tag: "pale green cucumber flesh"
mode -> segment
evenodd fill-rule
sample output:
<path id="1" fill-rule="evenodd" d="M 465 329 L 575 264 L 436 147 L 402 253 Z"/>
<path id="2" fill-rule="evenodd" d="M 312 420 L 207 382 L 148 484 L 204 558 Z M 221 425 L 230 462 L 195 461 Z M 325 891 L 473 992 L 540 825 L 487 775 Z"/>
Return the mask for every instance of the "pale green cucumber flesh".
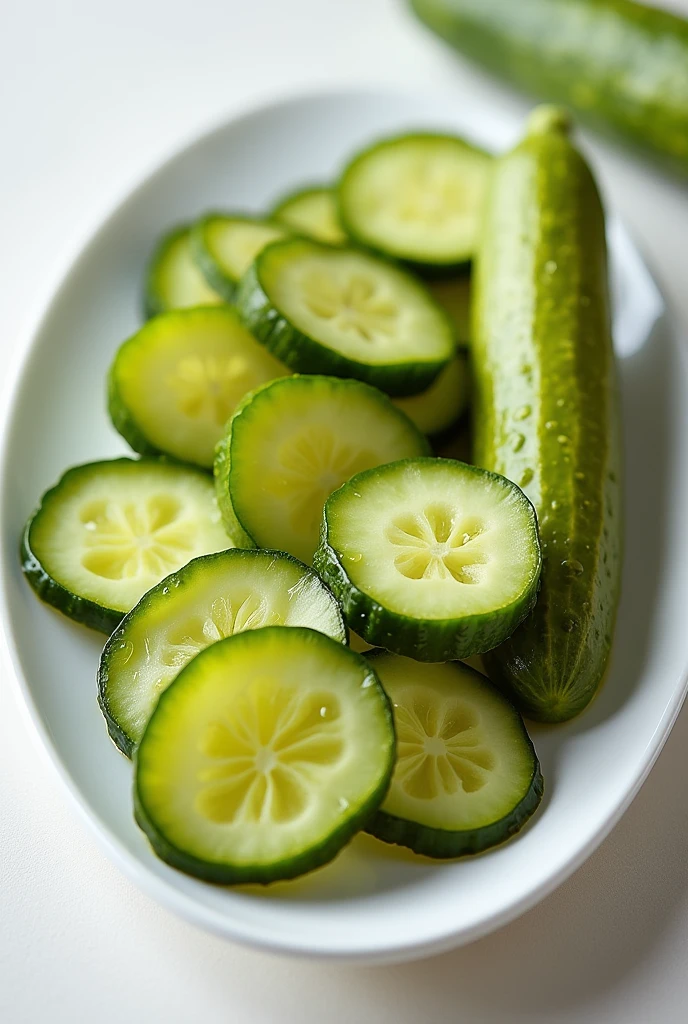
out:
<path id="1" fill-rule="evenodd" d="M 450 320 L 417 279 L 400 268 L 357 249 L 327 246 L 300 237 L 272 244 L 262 252 L 240 284 L 235 303 L 247 328 L 283 362 L 297 372 L 330 374 L 367 381 L 394 396 L 414 395 L 428 387 L 454 355 L 455 345 Z"/>
<path id="2" fill-rule="evenodd" d="M 164 454 L 206 468 L 212 468 L 215 447 L 229 418 L 244 395 L 264 382 L 289 373 L 242 325 L 233 309 L 223 305 L 172 311 L 153 319 L 119 348 L 110 370 L 108 385 L 109 412 L 114 425 L 134 450 L 144 454 Z"/>
<path id="3" fill-rule="evenodd" d="M 339 219 L 335 190 L 327 186 L 314 186 L 293 193 L 281 200 L 273 209 L 272 217 L 275 221 L 285 224 L 290 230 L 321 242 L 334 245 L 345 244 L 347 238 Z"/>
<path id="4" fill-rule="evenodd" d="M 191 252 L 196 263 L 201 270 L 208 284 L 227 302 L 234 302 L 238 282 L 265 246 L 290 234 L 286 226 L 260 218 L 239 214 L 210 213 L 193 226 L 190 237 Z"/>
<path id="5" fill-rule="evenodd" d="M 134 460 L 124 458 L 78 466 L 67 471 L 55 486 L 43 495 L 40 505 L 27 524 L 22 543 L 22 568 L 29 582 L 42 600 L 74 619 L 109 634 L 146 591 L 194 557 L 233 546 L 224 529 L 209 476 L 199 470 L 150 458 Z"/>
<path id="6" fill-rule="evenodd" d="M 128 757 L 139 742 L 158 698 L 183 667 L 208 645 L 233 634 L 270 625 L 308 626 L 346 644 L 346 631 L 337 602 L 312 570 L 283 552 L 233 549 L 196 558 L 152 588 L 125 617 L 108 641 L 101 657 L 98 677 L 99 701 L 112 739 Z"/>
<path id="7" fill-rule="evenodd" d="M 535 603 L 540 569 L 540 555 L 535 514 L 530 502 L 510 480 L 468 465 L 443 459 L 420 458 L 404 460 L 359 473 L 327 499 L 321 540 L 313 565 L 340 601 L 348 625 L 366 641 L 421 661 L 441 661 L 465 657 L 491 649 L 511 634 Z"/>
<path id="8" fill-rule="evenodd" d="M 465 351 L 458 351 L 454 358 L 441 372 L 429 388 L 417 395 L 394 399 L 394 404 L 404 412 L 425 435 L 437 435 L 445 432 L 464 414 L 468 406 L 470 385 L 468 363 Z"/>
<path id="9" fill-rule="evenodd" d="M 144 295 L 144 310 L 148 318 L 173 309 L 216 304 L 222 301 L 220 297 L 207 283 L 192 257 L 190 245 L 190 227 L 186 225 L 174 229 L 163 237 L 156 248 L 147 267 Z"/>
<path id="10" fill-rule="evenodd" d="M 318 542 L 325 500 L 330 493 L 360 470 L 429 451 L 427 441 L 413 423 L 382 393 L 358 381 L 316 376 L 293 376 L 265 385 L 242 403 L 229 424 L 227 434 L 218 447 L 215 464 L 218 500 L 229 529 L 234 531 L 237 522 L 253 544 L 284 550 L 309 563 Z"/>
<path id="11" fill-rule="evenodd" d="M 432 134 L 413 134 L 383 140 L 354 157 L 342 175 L 339 187 L 339 211 L 345 230 L 357 241 L 395 259 L 407 260 L 420 270 L 448 272 L 470 261 L 477 244 L 482 206 L 491 166 L 491 157 L 458 137 Z"/>
<path id="12" fill-rule="evenodd" d="M 584 161 L 567 140 L 561 119 L 539 111 L 524 142 L 497 163 L 474 280 L 474 312 L 472 350 L 475 385 L 473 394 L 474 460 L 517 481 L 537 508 L 543 553 L 542 589 L 534 613 L 507 642 L 485 659 L 486 669 L 529 717 L 546 721 L 566 720 L 581 711 L 594 695 L 604 675 L 611 645 L 620 581 L 620 506 L 618 416 L 614 359 L 610 334 L 604 218 L 594 181 Z"/>
<path id="13" fill-rule="evenodd" d="M 397 741 L 397 757 L 393 779 L 385 799 L 366 830 L 386 842 L 402 845 L 428 857 L 447 858 L 478 853 L 505 840 L 521 829 L 537 807 L 543 794 L 543 782 L 537 757 L 519 714 L 479 673 L 461 663 L 423 664 L 381 651 L 368 656 L 393 706 Z"/>
<path id="14" fill-rule="evenodd" d="M 394 764 L 395 738 L 389 702 L 366 659 L 321 633 L 299 627 L 268 627 L 234 635 L 208 647 L 189 663 L 162 694 L 135 754 L 135 808 L 137 820 L 159 857 L 186 873 L 217 883 L 268 882 L 294 877 L 328 862 L 368 820 L 386 793 Z"/>

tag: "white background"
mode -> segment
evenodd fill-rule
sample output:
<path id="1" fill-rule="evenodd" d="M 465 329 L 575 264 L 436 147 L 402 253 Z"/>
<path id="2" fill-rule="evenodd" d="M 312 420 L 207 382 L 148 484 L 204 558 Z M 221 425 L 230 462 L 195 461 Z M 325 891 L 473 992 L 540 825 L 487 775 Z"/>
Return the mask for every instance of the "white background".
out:
<path id="1" fill-rule="evenodd" d="M 518 922 L 471 946 L 423 963 L 391 968 L 346 968 L 280 959 L 249 952 L 197 931 L 151 903 L 111 866 L 73 815 L 27 729 L 7 677 L 0 688 L 0 1023 L 73 1021 L 231 1024 L 388 1024 L 499 1024 L 503 1022 L 639 1024 L 685 1022 L 688 1010 L 688 707 L 684 711 L 648 782 L 609 840 L 569 882 Z M 198 130 L 247 105 L 305 87 L 377 82 L 453 91 L 458 102 L 476 93 L 521 115 L 528 105 L 456 59 L 411 20 L 399 0 L 26 0 L 0 0 L 0 353 L 2 360 L 22 342 L 23 329 L 63 269 L 66 257 L 141 174 Z M 592 142 L 603 185 L 649 256 L 676 316 L 688 327 L 688 186 L 671 182 L 625 154 Z M 688 0 L 674 0 L 674 6 L 688 14 Z"/>

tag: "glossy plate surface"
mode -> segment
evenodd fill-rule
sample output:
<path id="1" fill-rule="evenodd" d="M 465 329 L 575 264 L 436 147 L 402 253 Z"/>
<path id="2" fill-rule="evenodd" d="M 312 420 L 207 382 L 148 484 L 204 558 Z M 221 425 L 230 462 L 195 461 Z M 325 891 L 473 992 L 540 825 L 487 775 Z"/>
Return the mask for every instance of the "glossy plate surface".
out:
<path id="1" fill-rule="evenodd" d="M 21 527 L 39 495 L 68 465 L 125 451 L 105 414 L 104 380 L 114 349 L 140 323 L 140 288 L 145 261 L 155 239 L 170 226 L 212 208 L 260 210 L 303 183 L 331 179 L 352 150 L 384 133 L 422 127 L 461 132 L 494 149 L 516 140 L 521 125 L 472 113 L 463 96 L 425 97 L 363 91 L 292 99 L 245 114 L 193 143 L 146 180 L 103 224 L 69 270 L 35 327 L 7 416 L 2 484 L 4 624 L 23 700 L 41 742 L 81 812 L 114 860 L 144 889 L 189 920 L 230 938 L 273 950 L 373 962 L 401 960 L 466 943 L 516 916 L 558 885 L 600 842 L 636 793 L 658 753 L 679 710 L 686 689 L 688 552 L 685 510 L 688 505 L 688 375 L 684 348 L 672 332 L 659 293 L 624 229 L 612 219 L 610 231 L 626 454 L 626 556 L 623 595 L 611 671 L 600 697 L 582 717 L 565 727 L 531 729 L 547 785 L 542 809 L 519 839 L 473 860 L 438 865 L 399 853 L 361 836 L 330 866 L 303 880 L 262 890 L 216 888 L 184 876 L 155 859 L 131 814 L 131 767 L 110 742 L 96 703 L 95 672 L 102 639 L 39 604 L 22 579 L 16 552 Z"/>

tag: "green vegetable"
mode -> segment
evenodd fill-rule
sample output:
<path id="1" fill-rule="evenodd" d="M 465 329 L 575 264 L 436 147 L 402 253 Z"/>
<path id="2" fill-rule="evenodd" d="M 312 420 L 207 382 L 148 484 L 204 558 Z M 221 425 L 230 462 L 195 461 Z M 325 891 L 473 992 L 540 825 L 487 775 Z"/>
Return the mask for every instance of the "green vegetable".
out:
<path id="1" fill-rule="evenodd" d="M 123 619 L 108 641 L 101 657 L 98 677 L 99 700 L 112 740 L 130 757 L 141 737 L 159 696 L 181 670 L 197 653 L 208 645 L 233 634 L 270 625 L 308 626 L 346 644 L 346 629 L 337 603 L 313 571 L 283 552 L 235 549 L 198 557 L 153 587 Z"/>
<path id="2" fill-rule="evenodd" d="M 474 279 L 473 363 L 475 383 L 473 395 L 475 461 L 520 483 L 537 508 L 544 560 L 541 593 L 533 615 L 505 644 L 484 659 L 489 676 L 504 687 L 525 714 L 540 721 L 563 721 L 579 713 L 594 695 L 604 675 L 611 646 L 620 581 L 620 521 L 619 448 L 615 369 L 610 330 L 604 217 L 595 183 L 588 166 L 569 140 L 567 116 L 553 108 L 538 108 L 532 115 L 524 142 L 497 162 Z"/>
<path id="3" fill-rule="evenodd" d="M 410 274 L 378 258 L 356 249 L 328 246 L 298 237 L 270 245 L 260 254 L 240 284 L 235 303 L 246 326 L 280 360 L 297 372 L 331 374 L 366 381 L 396 397 L 417 393 L 428 387 L 454 355 L 455 346 L 449 319 L 420 283 Z"/>
<path id="4" fill-rule="evenodd" d="M 275 221 L 285 224 L 290 230 L 324 243 L 336 245 L 346 243 L 347 237 L 340 224 L 335 193 L 329 186 L 315 186 L 289 194 L 276 205 L 271 215 Z"/>
<path id="5" fill-rule="evenodd" d="M 190 229 L 186 224 L 167 233 L 157 245 L 147 268 L 144 295 L 144 310 L 147 318 L 169 310 L 193 306 L 221 303 L 221 298 L 208 284 L 192 258 L 189 241 Z"/>
<path id="6" fill-rule="evenodd" d="M 394 764 L 395 740 L 390 705 L 373 671 L 364 658 L 321 633 L 305 628 L 268 627 L 238 634 L 211 645 L 190 661 L 160 697 L 135 756 L 135 807 L 137 820 L 161 859 L 188 873 L 215 883 L 269 882 L 296 876 L 327 863 L 368 820 L 386 793 Z"/>
<path id="7" fill-rule="evenodd" d="M 470 338 L 470 276 L 465 273 L 453 278 L 426 282 L 428 289 L 435 300 L 447 313 L 454 327 L 456 340 L 459 347 L 468 346 Z"/>
<path id="8" fill-rule="evenodd" d="M 470 384 L 467 358 L 465 351 L 458 351 L 454 358 L 440 373 L 434 382 L 424 391 L 417 395 L 393 399 L 394 404 L 404 412 L 422 432 L 428 435 L 436 435 L 446 432 L 464 413 L 468 405 Z"/>
<path id="9" fill-rule="evenodd" d="M 366 828 L 368 832 L 387 842 L 402 845 L 428 857 L 447 858 L 478 853 L 509 838 L 520 830 L 539 805 L 544 787 L 538 759 L 519 714 L 482 676 L 462 663 L 423 664 L 382 651 L 367 656 L 392 703 L 397 737 L 397 761 L 391 786 L 381 807 Z"/>
<path id="10" fill-rule="evenodd" d="M 540 555 L 535 514 L 531 504 L 517 486 L 505 478 L 465 464 L 444 459 L 410 458 L 357 474 L 327 499 L 320 544 L 313 564 L 342 605 L 346 623 L 366 641 L 420 661 L 440 661 L 462 658 L 488 650 L 509 636 L 534 605 L 540 571 Z"/>
<path id="11" fill-rule="evenodd" d="M 207 282 L 226 302 L 233 302 L 238 282 L 261 250 L 271 242 L 285 237 L 289 232 L 281 225 L 259 218 L 238 214 L 210 213 L 193 226 L 190 237 L 191 253 Z"/>
<path id="12" fill-rule="evenodd" d="M 339 187 L 339 211 L 344 228 L 353 239 L 392 258 L 407 261 L 420 272 L 431 275 L 451 273 L 471 260 L 477 244 L 482 206 L 492 161 L 489 155 L 455 136 L 420 133 L 383 140 L 358 154 L 343 172 Z"/>
<path id="13" fill-rule="evenodd" d="M 331 492 L 360 470 L 428 451 L 428 443 L 414 424 L 379 391 L 358 381 L 316 376 L 294 376 L 271 382 L 247 397 L 236 411 L 217 449 L 215 467 L 218 501 L 228 527 L 244 546 L 258 545 L 284 550 L 309 563 L 318 541 L 325 499 Z"/>
<path id="14" fill-rule="evenodd" d="M 109 411 L 114 426 L 135 451 L 145 454 L 165 454 L 207 468 L 213 465 L 214 449 L 228 419 L 245 394 L 264 382 L 289 373 L 240 323 L 234 310 L 225 305 L 171 311 L 150 321 L 119 348 L 109 373 L 108 390 Z"/>
<path id="15" fill-rule="evenodd" d="M 594 125 L 653 153 L 679 173 L 688 175 L 688 21 L 675 14 L 628 0 L 411 0 L 411 5 L 422 20 L 457 49 L 504 78 L 546 100 L 564 103 Z"/>
<path id="16" fill-rule="evenodd" d="M 68 470 L 54 487 L 45 493 L 36 512 L 29 519 L 22 539 L 21 554 L 23 572 L 40 598 L 68 616 L 95 629 L 110 633 L 147 590 L 195 556 L 228 548 L 233 544 L 224 531 L 208 474 L 199 470 L 150 458 L 135 460 L 124 458 L 81 465 Z"/>

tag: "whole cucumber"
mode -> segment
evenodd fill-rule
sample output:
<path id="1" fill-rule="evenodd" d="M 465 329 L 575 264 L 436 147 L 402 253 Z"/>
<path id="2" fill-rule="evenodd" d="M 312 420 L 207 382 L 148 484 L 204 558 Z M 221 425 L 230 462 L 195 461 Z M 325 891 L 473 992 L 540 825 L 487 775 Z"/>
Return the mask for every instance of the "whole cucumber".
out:
<path id="1" fill-rule="evenodd" d="M 676 15 L 629 0 L 411 0 L 411 6 L 423 21 L 458 50 L 518 86 L 542 98 L 566 104 L 592 123 L 656 153 L 681 174 L 688 174 L 688 21 Z"/>
<path id="2" fill-rule="evenodd" d="M 473 280 L 474 461 L 517 481 L 537 508 L 543 555 L 542 586 L 535 610 L 513 636 L 484 658 L 489 677 L 505 689 L 523 712 L 535 720 L 554 722 L 572 718 L 589 703 L 604 676 L 611 645 L 620 581 L 620 528 L 619 439 L 615 366 L 611 339 L 604 215 L 590 167 L 570 142 L 568 116 L 558 108 L 540 107 L 531 114 L 525 139 L 496 163 Z"/>

